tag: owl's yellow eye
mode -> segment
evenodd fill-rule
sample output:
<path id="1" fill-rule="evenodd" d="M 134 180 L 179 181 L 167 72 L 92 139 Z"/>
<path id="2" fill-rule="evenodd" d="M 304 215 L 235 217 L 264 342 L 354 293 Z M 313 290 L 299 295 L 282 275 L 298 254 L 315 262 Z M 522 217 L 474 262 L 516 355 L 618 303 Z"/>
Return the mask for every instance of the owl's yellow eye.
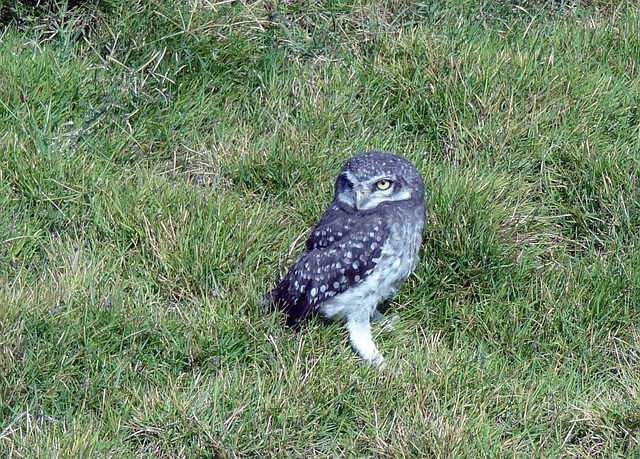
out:
<path id="1" fill-rule="evenodd" d="M 376 182 L 376 188 L 379 190 L 388 190 L 392 183 L 391 181 L 386 179 L 383 179 Z"/>

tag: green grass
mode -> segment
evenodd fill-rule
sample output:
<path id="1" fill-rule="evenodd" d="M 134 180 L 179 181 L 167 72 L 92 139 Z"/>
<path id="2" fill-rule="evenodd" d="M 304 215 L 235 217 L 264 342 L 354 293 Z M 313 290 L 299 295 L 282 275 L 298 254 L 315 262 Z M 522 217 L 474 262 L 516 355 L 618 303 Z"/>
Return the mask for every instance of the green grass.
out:
<path id="1" fill-rule="evenodd" d="M 631 2 L 578 2 L 577 6 L 528 2 L 253 2 L 101 2 L 85 10 L 55 11 L 8 26 L 0 36 L 0 451 L 2 457 L 243 458 L 360 457 L 409 458 L 640 458 L 640 190 L 640 10 Z M 284 327 L 281 315 L 264 313 L 257 301 L 300 251 L 305 236 L 331 198 L 333 178 L 346 157 L 365 149 L 393 151 L 410 158 L 425 176 L 429 214 L 421 262 L 390 308 L 401 317 L 396 336 L 377 330 L 376 339 L 389 364 L 382 372 L 358 362 L 340 325 L 313 321 L 299 332 Z"/>

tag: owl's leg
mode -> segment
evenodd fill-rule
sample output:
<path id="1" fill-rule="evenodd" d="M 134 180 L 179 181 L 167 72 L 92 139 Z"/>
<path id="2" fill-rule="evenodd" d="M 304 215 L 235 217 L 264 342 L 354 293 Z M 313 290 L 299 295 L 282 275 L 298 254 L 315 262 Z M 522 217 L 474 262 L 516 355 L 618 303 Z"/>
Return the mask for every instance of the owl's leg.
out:
<path id="1" fill-rule="evenodd" d="M 383 319 L 384 317 L 383 312 L 377 309 L 375 309 L 372 314 L 371 318 L 371 322 L 377 322 Z"/>
<path id="2" fill-rule="evenodd" d="M 397 333 L 395 329 L 395 325 L 399 322 L 400 317 L 396 314 L 390 317 L 385 318 L 384 314 L 377 309 L 373 312 L 371 320 L 373 323 L 377 323 L 381 327 L 383 331 L 390 333 L 395 336 L 397 336 Z"/>
<path id="3" fill-rule="evenodd" d="M 352 348 L 367 362 L 382 366 L 384 362 L 384 358 L 376 347 L 371 331 L 371 327 L 368 316 L 352 316 L 347 319 L 346 326 L 349 333 L 349 338 Z"/>

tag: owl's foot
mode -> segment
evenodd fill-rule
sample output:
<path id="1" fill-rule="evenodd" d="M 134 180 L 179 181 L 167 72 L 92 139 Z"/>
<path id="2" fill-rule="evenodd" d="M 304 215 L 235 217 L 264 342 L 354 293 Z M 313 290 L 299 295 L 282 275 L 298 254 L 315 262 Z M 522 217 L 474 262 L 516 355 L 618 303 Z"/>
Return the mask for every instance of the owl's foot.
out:
<path id="1" fill-rule="evenodd" d="M 377 323 L 379 322 L 379 326 L 381 327 L 382 331 L 392 334 L 394 336 L 398 336 L 395 326 L 399 321 L 400 317 L 396 314 L 390 317 L 386 318 L 384 316 L 379 310 L 375 310 L 372 316 L 372 322 Z"/>
<path id="2" fill-rule="evenodd" d="M 382 330 L 391 334 L 394 336 L 398 336 L 398 332 L 395 329 L 395 325 L 399 322 L 400 318 L 399 315 L 395 314 L 381 322 Z"/>
<path id="3" fill-rule="evenodd" d="M 371 327 L 368 321 L 347 320 L 346 327 L 349 333 L 349 339 L 352 347 L 362 359 L 368 363 L 374 364 L 379 367 L 382 368 L 384 364 L 384 358 L 377 348 L 373 339 L 371 331 Z"/>

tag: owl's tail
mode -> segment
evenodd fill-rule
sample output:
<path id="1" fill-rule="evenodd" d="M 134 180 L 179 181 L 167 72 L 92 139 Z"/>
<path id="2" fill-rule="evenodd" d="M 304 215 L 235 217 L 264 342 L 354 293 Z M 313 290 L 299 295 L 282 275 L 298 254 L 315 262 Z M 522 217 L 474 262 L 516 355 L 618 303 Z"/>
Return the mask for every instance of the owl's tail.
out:
<path id="1" fill-rule="evenodd" d="M 287 326 L 296 327 L 303 321 L 307 314 L 307 309 L 299 309 L 295 303 L 293 304 L 283 299 L 280 290 L 281 285 L 264 294 L 259 300 L 261 306 L 268 308 L 270 312 L 280 311 L 285 314 Z"/>
<path id="2" fill-rule="evenodd" d="M 268 308 L 272 311 L 276 310 L 278 308 L 277 307 L 274 301 L 274 297 L 273 290 L 271 290 L 260 297 L 259 300 L 260 306 Z"/>

